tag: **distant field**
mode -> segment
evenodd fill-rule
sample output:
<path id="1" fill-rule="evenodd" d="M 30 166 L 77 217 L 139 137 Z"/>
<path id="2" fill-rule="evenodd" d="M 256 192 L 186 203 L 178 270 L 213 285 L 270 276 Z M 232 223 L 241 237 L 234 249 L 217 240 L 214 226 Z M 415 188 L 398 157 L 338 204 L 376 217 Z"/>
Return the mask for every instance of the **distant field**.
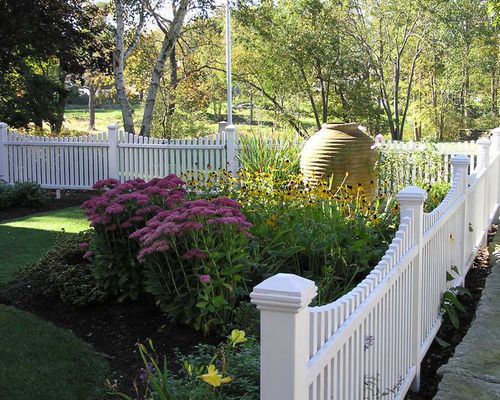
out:
<path id="1" fill-rule="evenodd" d="M 86 107 L 80 108 L 70 108 L 66 109 L 65 116 L 64 127 L 65 129 L 76 130 L 84 132 L 88 132 L 89 120 L 89 113 Z M 102 131 L 107 130 L 107 126 L 111 124 L 118 123 L 122 126 L 122 119 L 121 110 L 113 108 L 114 109 L 96 109 L 96 122 L 95 127 L 97 131 Z M 136 108 L 133 113 L 137 115 L 142 115 L 142 109 Z"/>
<path id="2" fill-rule="evenodd" d="M 250 125 L 250 110 L 246 109 L 234 111 L 233 118 L 235 124 L 238 128 L 240 133 L 247 134 L 247 133 L 260 134 L 270 136 L 274 133 L 275 136 L 294 136 L 294 132 L 282 122 L 277 124 L 273 123 L 274 115 L 273 111 L 255 108 L 254 115 L 253 125 Z M 79 131 L 83 133 L 89 132 L 88 125 L 89 113 L 86 107 L 72 107 L 66 109 L 65 116 L 64 128 L 75 131 Z M 121 110 L 115 106 L 112 108 L 104 108 L 96 109 L 96 120 L 95 127 L 97 131 L 106 131 L 108 125 L 116 123 L 123 125 L 122 121 Z M 134 111 L 136 132 L 139 131 L 143 110 L 142 106 L 134 106 Z M 206 129 L 208 131 L 216 132 L 218 128 L 218 123 L 207 120 Z M 314 120 L 311 118 L 303 118 L 303 122 L 306 127 L 314 127 Z"/>

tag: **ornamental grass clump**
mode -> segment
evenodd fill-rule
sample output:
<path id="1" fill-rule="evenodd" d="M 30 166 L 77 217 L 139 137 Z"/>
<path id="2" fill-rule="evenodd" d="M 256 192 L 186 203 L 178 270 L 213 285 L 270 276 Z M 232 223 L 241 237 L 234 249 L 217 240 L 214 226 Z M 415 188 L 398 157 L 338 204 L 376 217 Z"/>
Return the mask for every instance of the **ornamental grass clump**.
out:
<path id="1" fill-rule="evenodd" d="M 145 227 L 132 234 L 129 238 L 138 240 L 141 247 L 137 259 L 144 264 L 145 290 L 155 296 L 158 305 L 174 319 L 179 320 L 207 333 L 232 321 L 234 309 L 243 291 L 248 255 L 249 229 L 251 225 L 242 213 L 238 202 L 225 198 L 218 198 L 209 200 L 202 199 L 185 202 L 177 208 L 159 213 L 148 222 Z"/>
<path id="2" fill-rule="evenodd" d="M 159 212 L 177 207 L 184 199 L 185 195 L 184 182 L 175 175 L 170 175 L 162 179 L 154 179 L 148 182 L 141 179 L 130 180 L 123 183 L 113 179 L 98 181 L 93 188 L 103 192 L 82 204 L 82 208 L 95 231 L 95 239 L 86 255 L 91 260 L 94 272 L 96 276 L 108 293 L 118 296 L 119 301 L 129 298 L 136 300 L 142 289 L 142 273 L 137 258 L 139 247 L 138 241 L 128 239 L 132 233 L 145 226 L 147 221 Z"/>

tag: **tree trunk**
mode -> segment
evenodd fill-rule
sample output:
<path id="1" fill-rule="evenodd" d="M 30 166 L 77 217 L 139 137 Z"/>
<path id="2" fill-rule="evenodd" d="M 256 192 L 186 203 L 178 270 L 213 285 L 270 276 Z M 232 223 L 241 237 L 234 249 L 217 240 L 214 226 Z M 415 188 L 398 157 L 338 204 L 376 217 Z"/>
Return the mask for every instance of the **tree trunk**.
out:
<path id="1" fill-rule="evenodd" d="M 178 67 L 177 62 L 175 44 L 171 52 L 169 57 L 171 70 L 170 77 L 170 87 L 171 91 L 169 99 L 168 114 L 170 117 L 174 114 L 176 106 L 176 100 L 175 91 L 178 85 L 178 70 L 177 72 Z"/>
<path id="2" fill-rule="evenodd" d="M 492 68 L 491 73 L 491 110 L 493 115 L 496 116 L 498 115 L 498 81 L 496 63 L 495 64 Z"/>
<path id="3" fill-rule="evenodd" d="M 90 84 L 88 90 L 89 88 L 89 99 L 88 103 L 89 115 L 89 130 L 95 130 L 95 100 L 97 89 L 93 84 Z"/>
<path id="4" fill-rule="evenodd" d="M 132 108 L 131 107 L 126 90 L 124 75 L 125 61 L 125 36 L 124 32 L 125 28 L 124 21 L 124 13 L 122 0 L 115 0 L 116 26 L 115 36 L 114 67 L 114 80 L 117 97 L 121 108 L 124 126 L 124 130 L 129 133 L 135 134 Z"/>
<path id="5" fill-rule="evenodd" d="M 150 83 L 146 97 L 145 106 L 140 133 L 143 136 L 149 136 L 153 118 L 153 114 L 160 81 L 164 72 L 166 60 L 174 49 L 176 43 L 186 16 L 189 3 L 189 0 L 180 0 L 179 4 L 176 10 L 174 10 L 174 16 L 173 21 L 168 31 L 164 31 L 165 36 L 162 45 L 162 47 L 152 71 Z"/>
<path id="6" fill-rule="evenodd" d="M 59 76 L 59 81 L 60 87 L 58 91 L 58 100 L 56 104 L 56 112 L 54 113 L 55 117 L 53 121 L 50 122 L 51 128 L 52 133 L 60 134 L 62 130 L 64 118 L 65 108 L 67 98 L 69 93 L 67 89 L 65 88 L 65 84 L 66 72 L 60 69 Z"/>

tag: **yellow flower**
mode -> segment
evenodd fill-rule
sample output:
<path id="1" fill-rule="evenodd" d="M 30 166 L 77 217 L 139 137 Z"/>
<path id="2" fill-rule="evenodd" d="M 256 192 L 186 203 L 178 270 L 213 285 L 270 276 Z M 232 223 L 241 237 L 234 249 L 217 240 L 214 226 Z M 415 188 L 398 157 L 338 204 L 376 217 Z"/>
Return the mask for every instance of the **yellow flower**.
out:
<path id="1" fill-rule="evenodd" d="M 245 332 L 244 331 L 235 329 L 235 330 L 232 331 L 230 337 L 229 335 L 229 340 L 230 344 L 234 347 L 238 344 L 246 342 L 248 340 L 245 336 Z"/>
<path id="2" fill-rule="evenodd" d="M 274 215 L 270 217 L 266 222 L 267 225 L 273 228 L 277 226 L 277 222 L 276 221 L 277 219 L 275 215 Z"/>
<path id="3" fill-rule="evenodd" d="M 198 377 L 201 379 L 206 383 L 212 386 L 213 387 L 219 387 L 223 384 L 230 383 L 233 379 L 229 377 L 222 377 L 222 374 L 219 374 L 219 372 L 213 364 L 210 364 L 207 368 L 207 373 Z"/>

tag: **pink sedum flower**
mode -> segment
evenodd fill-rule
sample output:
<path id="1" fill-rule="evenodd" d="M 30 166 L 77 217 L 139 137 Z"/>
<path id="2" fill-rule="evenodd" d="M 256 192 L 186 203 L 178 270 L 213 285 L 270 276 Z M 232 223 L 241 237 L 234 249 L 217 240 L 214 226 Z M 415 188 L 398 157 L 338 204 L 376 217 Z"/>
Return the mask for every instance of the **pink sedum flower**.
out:
<path id="1" fill-rule="evenodd" d="M 205 260 L 208 258 L 208 254 L 198 249 L 191 249 L 182 255 L 182 259 L 189 260 Z"/>
<path id="2" fill-rule="evenodd" d="M 211 282 L 211 280 L 212 280 L 210 275 L 200 275 L 199 277 L 199 281 L 202 283 L 207 284 Z"/>

